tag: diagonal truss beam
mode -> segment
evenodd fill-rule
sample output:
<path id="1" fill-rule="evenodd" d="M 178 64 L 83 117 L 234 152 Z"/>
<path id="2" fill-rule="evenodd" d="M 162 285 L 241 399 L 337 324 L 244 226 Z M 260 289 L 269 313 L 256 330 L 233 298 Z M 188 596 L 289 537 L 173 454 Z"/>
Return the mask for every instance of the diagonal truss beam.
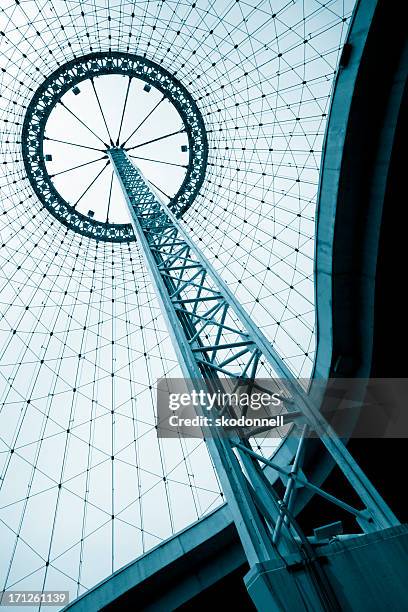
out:
<path id="1" fill-rule="evenodd" d="M 164 203 L 123 149 L 113 148 L 108 153 L 128 206 L 134 230 L 144 255 L 184 376 L 194 384 L 213 391 L 221 389 L 220 374 L 237 380 L 237 385 L 243 380 L 254 381 L 266 362 L 272 368 L 274 376 L 284 381 L 288 404 L 293 404 L 308 428 L 316 433 L 361 500 L 363 509 L 356 509 L 309 482 L 301 470 L 305 435 L 300 436 L 299 447 L 292 469 L 280 467 L 253 451 L 247 438 L 238 436 L 227 438 L 218 434 L 209 436 L 206 440 L 250 565 L 296 550 L 301 556 L 305 554 L 305 547 L 296 547 L 295 542 L 300 540 L 290 511 L 297 488 L 304 486 L 351 513 L 366 533 L 399 524 L 390 509 L 353 459 L 350 454 L 270 343 L 257 327 L 210 263 L 195 245 L 180 222 Z M 269 465 L 284 477 L 287 483 L 284 498 L 278 500 L 276 492 L 269 484 L 261 468 L 262 463 Z"/>

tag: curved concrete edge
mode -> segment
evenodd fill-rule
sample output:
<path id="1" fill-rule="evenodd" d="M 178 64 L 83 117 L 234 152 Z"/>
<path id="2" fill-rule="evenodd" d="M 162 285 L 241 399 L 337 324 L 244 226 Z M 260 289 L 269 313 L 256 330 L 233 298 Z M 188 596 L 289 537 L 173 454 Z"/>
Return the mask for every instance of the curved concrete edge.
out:
<path id="1" fill-rule="evenodd" d="M 219 508 L 123 567 L 66 606 L 63 610 L 73 612 L 91 612 L 102 609 L 119 599 L 131 594 L 137 588 L 137 600 L 140 604 L 140 609 L 158 610 L 173 609 L 185 602 L 246 563 L 246 559 L 227 506 L 226 503 Z"/>
<path id="2" fill-rule="evenodd" d="M 315 256 L 317 347 L 314 374 L 314 379 L 332 376 L 369 377 L 371 369 L 374 319 L 375 284 L 381 224 L 391 157 L 406 75 L 406 62 L 403 58 L 406 22 L 402 10 L 399 22 L 386 0 L 359 0 L 354 12 L 335 83 L 324 144 L 318 198 Z"/>
<path id="3" fill-rule="evenodd" d="M 406 21 L 402 15 L 398 22 L 387 0 L 359 0 L 353 16 L 334 88 L 324 145 L 318 199 L 315 257 L 317 340 L 314 380 L 336 377 L 369 378 L 372 370 L 377 263 L 380 245 L 380 231 L 396 128 L 401 110 L 406 76 Z M 324 482 L 335 464 L 330 456 L 321 454 L 318 443 L 314 448 L 310 440 L 308 456 L 313 482 L 317 484 Z M 297 498 L 296 511 L 300 511 L 311 498 L 303 490 Z M 356 414 L 348 424 L 351 433 L 358 419 Z M 312 399 L 317 391 L 312 383 L 310 392 Z"/>
<path id="4" fill-rule="evenodd" d="M 378 2 L 374 0 L 363 2 L 359 0 L 355 8 L 344 49 L 350 55 L 349 60 L 345 66 L 340 65 L 335 81 L 324 142 L 317 202 L 316 222 L 315 269 L 315 293 L 317 333 L 316 354 L 313 377 L 326 379 L 330 376 L 333 354 L 333 290 L 333 251 L 336 214 L 338 209 L 342 175 L 344 150 L 351 110 L 361 63 L 370 29 Z"/>
<path id="5" fill-rule="evenodd" d="M 322 157 L 316 221 L 315 268 L 315 286 L 317 346 L 313 376 L 315 380 L 332 377 L 369 378 L 372 364 L 376 275 L 380 240 L 380 230 L 395 132 L 404 88 L 403 74 L 406 63 L 403 58 L 405 20 L 398 23 L 386 0 L 359 0 L 355 8 L 334 86 Z M 323 459 L 314 461 L 313 480 L 316 484 L 324 482 L 334 464 L 327 454 Z M 308 497 L 303 491 L 297 499 L 297 512 L 307 503 Z M 312 399 L 317 391 L 312 383 L 310 392 Z M 350 433 L 355 426 L 355 418 L 349 424 Z"/>

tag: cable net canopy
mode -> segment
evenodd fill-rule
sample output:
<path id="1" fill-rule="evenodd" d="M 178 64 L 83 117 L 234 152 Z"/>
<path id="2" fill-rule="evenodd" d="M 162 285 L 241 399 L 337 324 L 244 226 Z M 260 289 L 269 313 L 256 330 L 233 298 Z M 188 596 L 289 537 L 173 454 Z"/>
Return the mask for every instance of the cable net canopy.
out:
<path id="1" fill-rule="evenodd" d="M 108 242 L 77 233 L 56 219 L 37 197 L 25 171 L 21 145 L 23 121 L 35 92 L 53 72 L 71 60 L 99 52 L 132 53 L 152 61 L 172 74 L 188 91 L 203 117 L 208 141 L 208 160 L 203 184 L 182 219 L 193 240 L 212 263 L 297 377 L 306 377 L 312 373 L 315 342 L 313 273 L 316 199 L 323 138 L 334 79 L 354 0 L 256 1 L 110 1 L 2 0 L 0 15 L 1 82 L 0 349 L 0 574 L 4 590 L 69 590 L 72 598 L 215 508 L 224 500 L 203 440 L 158 440 L 155 429 L 156 381 L 161 376 L 177 377 L 181 374 L 137 241 Z M 186 141 L 184 134 L 169 135 L 180 118 L 172 109 L 147 116 L 160 98 L 156 90 L 145 91 L 143 81 L 134 80 L 122 128 L 125 139 L 146 119 L 129 141 L 142 172 L 170 201 L 185 177 Z M 75 201 L 106 163 L 76 145 L 92 147 L 90 130 L 58 106 L 48 121 L 49 138 L 63 141 L 46 150 L 48 173 L 62 173 L 55 184 L 65 198 Z M 82 214 L 106 221 L 110 205 L 113 222 L 127 223 L 122 196 L 108 168 L 81 200 Z M 87 126 L 99 134 L 107 130 L 89 82 L 67 93 L 63 103 Z M 125 76 L 104 76 L 93 80 L 102 108 L 109 108 L 117 128 L 122 116 L 128 83 Z M 262 444 L 263 453 L 272 453 L 274 440 Z M 144 143 L 163 136 L 159 143 Z"/>

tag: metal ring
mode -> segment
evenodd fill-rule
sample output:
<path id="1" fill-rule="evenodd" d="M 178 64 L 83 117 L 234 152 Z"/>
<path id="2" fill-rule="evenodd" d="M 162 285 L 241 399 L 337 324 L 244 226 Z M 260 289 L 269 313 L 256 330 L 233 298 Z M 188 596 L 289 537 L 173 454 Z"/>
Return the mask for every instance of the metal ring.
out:
<path id="1" fill-rule="evenodd" d="M 141 56 L 118 52 L 101 52 L 90 54 L 70 61 L 59 68 L 48 77 L 35 93 L 27 109 L 22 130 L 22 154 L 28 178 L 36 194 L 45 207 L 63 224 L 78 233 L 100 240 L 111 242 L 128 242 L 135 239 L 131 224 L 120 224 L 106 223 L 92 219 L 75 210 L 59 193 L 55 187 L 47 170 L 44 157 L 44 134 L 47 121 L 53 109 L 65 93 L 82 81 L 103 75 L 120 74 L 141 79 L 156 88 L 174 105 L 184 124 L 189 144 L 189 158 L 186 175 L 179 190 L 168 206 L 179 218 L 191 206 L 204 180 L 208 154 L 208 143 L 203 118 L 194 100 L 184 86 L 167 71 L 157 64 Z"/>

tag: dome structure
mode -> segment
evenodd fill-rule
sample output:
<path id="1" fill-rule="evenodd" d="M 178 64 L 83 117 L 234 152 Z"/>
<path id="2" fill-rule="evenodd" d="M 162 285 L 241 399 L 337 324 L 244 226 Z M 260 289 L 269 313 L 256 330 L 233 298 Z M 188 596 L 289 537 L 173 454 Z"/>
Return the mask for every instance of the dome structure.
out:
<path id="1" fill-rule="evenodd" d="M 268 2 L 235 1 L 195 2 L 12 0 L 3 3 L 0 14 L 1 82 L 0 115 L 1 122 L 0 321 L 0 504 L 1 574 L 4 589 L 68 590 L 73 597 L 224 502 L 204 440 L 158 439 L 156 429 L 156 390 L 158 378 L 182 375 L 114 173 L 105 154 L 108 147 L 124 146 L 146 177 L 181 218 L 183 225 L 296 377 L 307 378 L 313 372 L 315 337 L 313 270 L 316 204 L 323 137 L 337 65 L 354 1 Z M 51 82 L 54 94 L 46 114 L 43 95 Z M 270 456 L 278 440 L 265 439 L 261 451 Z M 39 132 L 34 132 L 34 120 L 40 114 Z"/>

